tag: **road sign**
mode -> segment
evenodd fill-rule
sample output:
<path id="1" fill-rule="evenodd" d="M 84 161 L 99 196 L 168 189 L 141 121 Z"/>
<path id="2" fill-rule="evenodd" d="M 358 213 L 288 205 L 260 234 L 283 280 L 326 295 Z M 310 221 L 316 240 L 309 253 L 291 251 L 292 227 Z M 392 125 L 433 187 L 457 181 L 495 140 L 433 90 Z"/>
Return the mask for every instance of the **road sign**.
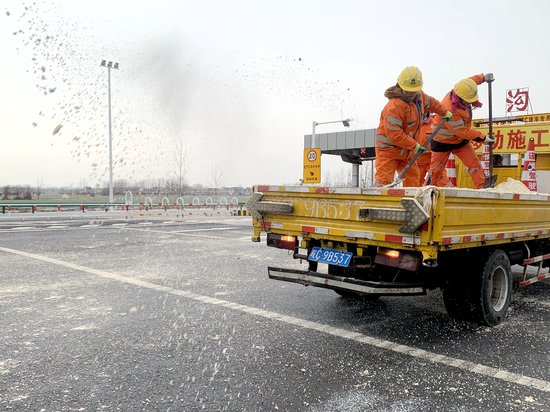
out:
<path id="1" fill-rule="evenodd" d="M 321 179 L 321 148 L 309 148 L 304 150 L 304 162 L 303 183 L 320 183 Z"/>

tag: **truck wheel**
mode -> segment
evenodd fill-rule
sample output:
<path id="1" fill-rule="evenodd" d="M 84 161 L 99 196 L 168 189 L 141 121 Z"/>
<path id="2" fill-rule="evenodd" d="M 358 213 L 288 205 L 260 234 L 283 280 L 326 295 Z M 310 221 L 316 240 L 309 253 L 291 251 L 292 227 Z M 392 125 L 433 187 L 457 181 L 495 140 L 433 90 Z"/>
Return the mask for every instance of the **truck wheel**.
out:
<path id="1" fill-rule="evenodd" d="M 462 321 L 470 320 L 472 309 L 469 302 L 466 286 L 465 278 L 460 278 L 454 274 L 449 277 L 443 289 L 443 299 L 446 310 L 449 316 Z"/>
<path id="2" fill-rule="evenodd" d="M 511 301 L 512 281 L 511 265 L 507 255 L 504 251 L 497 249 L 491 253 L 486 260 L 481 262 L 482 266 L 477 268 L 475 272 L 477 276 L 473 280 L 468 298 L 472 306 L 472 320 L 473 320 L 483 325 L 494 326 L 500 323 L 503 319 Z"/>

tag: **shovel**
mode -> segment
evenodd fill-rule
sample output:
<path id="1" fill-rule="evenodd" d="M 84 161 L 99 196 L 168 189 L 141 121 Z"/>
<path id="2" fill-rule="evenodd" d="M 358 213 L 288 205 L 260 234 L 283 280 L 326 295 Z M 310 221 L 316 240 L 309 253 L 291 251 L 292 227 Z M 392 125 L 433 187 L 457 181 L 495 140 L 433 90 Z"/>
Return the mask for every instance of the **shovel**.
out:
<path id="1" fill-rule="evenodd" d="M 433 131 L 428 138 L 422 147 L 424 150 L 419 149 L 414 155 L 406 166 L 401 171 L 393 182 L 389 184 L 384 186 L 390 188 L 395 186 L 401 183 L 404 179 L 405 174 L 407 173 L 410 168 L 425 151 L 426 151 L 434 137 L 444 125 L 448 121 L 444 118 Z"/>
<path id="2" fill-rule="evenodd" d="M 493 176 L 493 143 L 489 143 L 489 176 L 485 180 L 483 188 L 492 188 L 495 184 L 498 176 Z M 488 107 L 489 115 L 489 126 L 488 135 L 493 139 L 493 127 L 492 104 L 492 82 L 495 80 L 492 78 L 487 81 L 488 85 L 488 93 L 489 109 Z"/>

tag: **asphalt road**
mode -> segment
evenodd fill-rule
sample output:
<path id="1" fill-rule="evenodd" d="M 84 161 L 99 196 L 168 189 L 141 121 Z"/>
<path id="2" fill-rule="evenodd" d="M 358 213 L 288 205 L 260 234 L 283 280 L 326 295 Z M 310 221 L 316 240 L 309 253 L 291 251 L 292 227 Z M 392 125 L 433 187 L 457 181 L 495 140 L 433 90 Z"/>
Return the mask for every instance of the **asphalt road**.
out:
<path id="1" fill-rule="evenodd" d="M 494 329 L 455 321 L 446 315 L 439 291 L 420 297 L 384 297 L 374 303 L 343 299 L 333 291 L 268 280 L 266 266 L 301 267 L 286 252 L 251 242 L 250 217 L 205 217 L 191 216 L 175 220 L 127 219 L 123 216 L 95 219 L 77 214 L 69 220 L 60 215 L 55 219 L 13 217 L 0 219 L 0 410 L 37 411 L 102 410 L 249 411 L 550 411 L 550 283 L 544 282 L 516 291 L 507 319 Z"/>

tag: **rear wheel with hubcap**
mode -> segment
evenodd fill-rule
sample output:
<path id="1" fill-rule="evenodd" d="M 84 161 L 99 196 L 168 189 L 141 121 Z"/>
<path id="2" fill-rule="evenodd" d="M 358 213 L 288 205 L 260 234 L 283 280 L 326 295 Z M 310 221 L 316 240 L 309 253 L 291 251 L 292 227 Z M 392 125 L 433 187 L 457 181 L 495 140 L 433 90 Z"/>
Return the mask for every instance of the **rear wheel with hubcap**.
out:
<path id="1" fill-rule="evenodd" d="M 461 269 L 460 273 L 455 269 L 449 275 L 446 284 L 443 288 L 444 303 L 449 315 L 460 320 L 471 320 L 485 326 L 494 326 L 500 323 L 504 318 L 511 301 L 512 283 L 511 265 L 507 255 L 503 250 L 497 249 L 486 254 L 475 257 Z"/>

